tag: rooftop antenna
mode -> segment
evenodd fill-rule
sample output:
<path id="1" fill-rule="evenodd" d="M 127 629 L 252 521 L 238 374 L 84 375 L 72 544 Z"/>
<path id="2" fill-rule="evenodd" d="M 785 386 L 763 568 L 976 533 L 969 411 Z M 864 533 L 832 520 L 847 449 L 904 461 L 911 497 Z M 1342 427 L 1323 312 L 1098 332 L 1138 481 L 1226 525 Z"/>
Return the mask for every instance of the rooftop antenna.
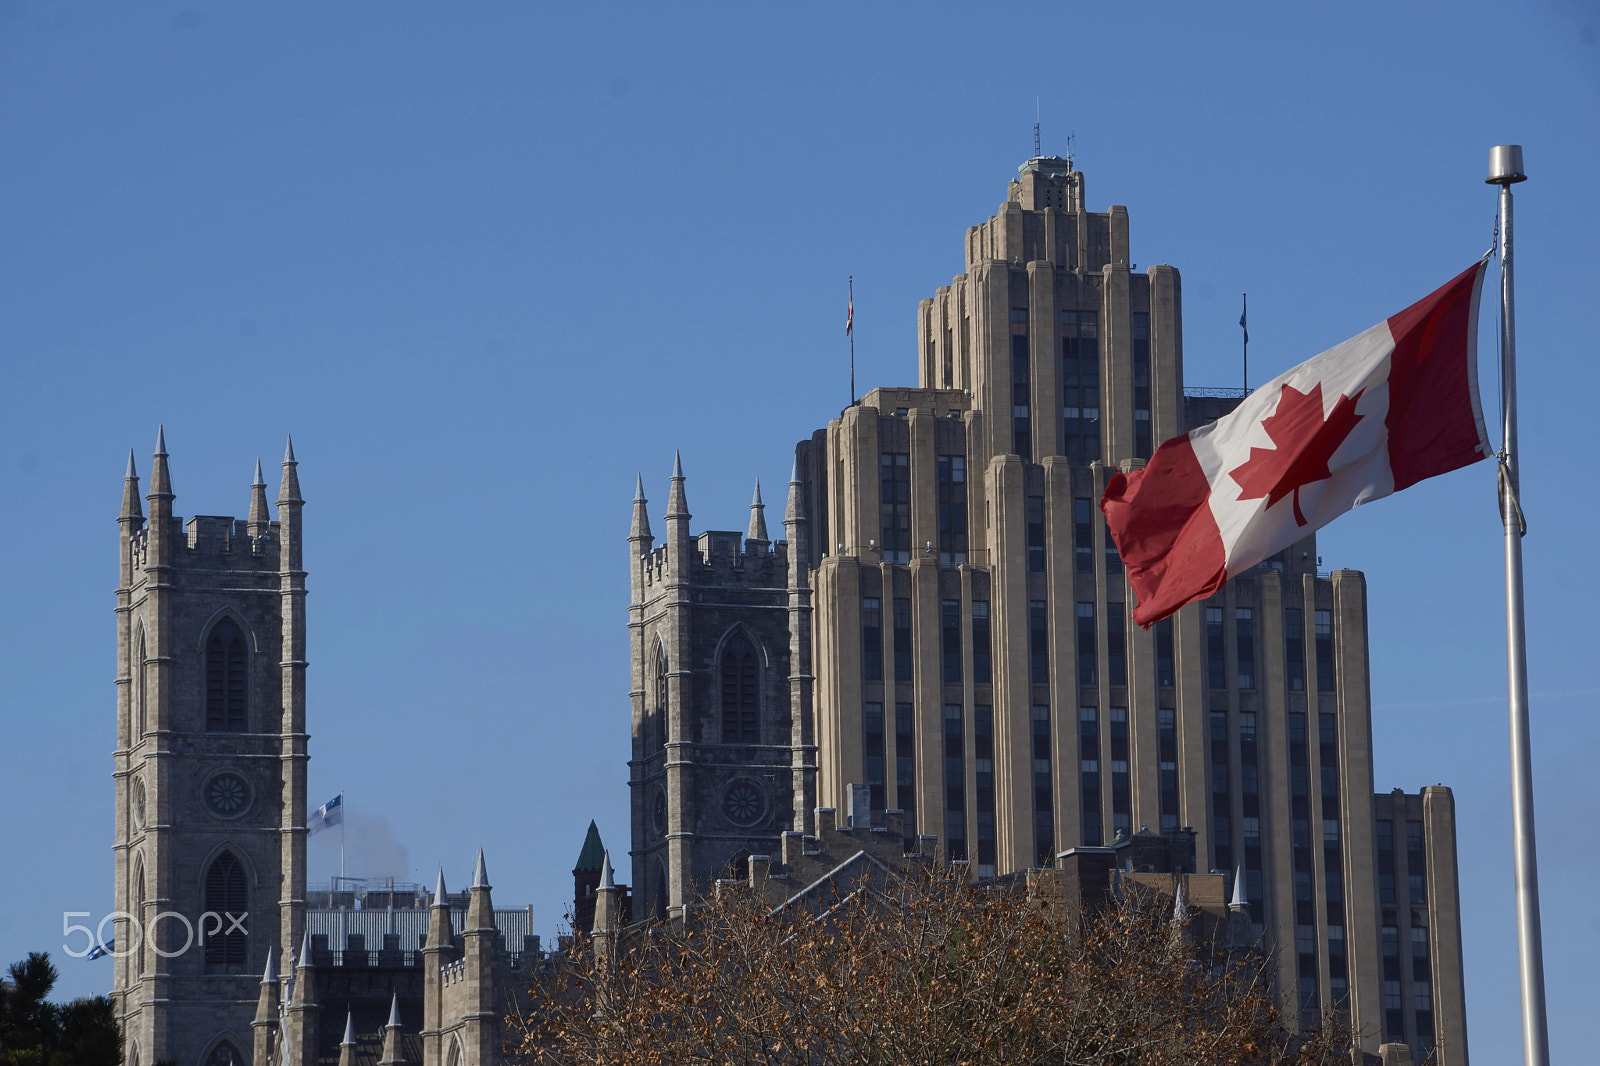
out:
<path id="1" fill-rule="evenodd" d="M 1069 134 L 1066 140 L 1066 151 L 1065 156 L 1069 170 L 1074 169 L 1073 159 L 1075 140 L 1075 134 Z"/>
<path id="2" fill-rule="evenodd" d="M 1038 96 L 1036 96 L 1036 120 L 1033 127 L 1034 145 L 1034 157 L 1038 158 L 1042 156 L 1041 145 L 1040 120 L 1040 101 Z"/>

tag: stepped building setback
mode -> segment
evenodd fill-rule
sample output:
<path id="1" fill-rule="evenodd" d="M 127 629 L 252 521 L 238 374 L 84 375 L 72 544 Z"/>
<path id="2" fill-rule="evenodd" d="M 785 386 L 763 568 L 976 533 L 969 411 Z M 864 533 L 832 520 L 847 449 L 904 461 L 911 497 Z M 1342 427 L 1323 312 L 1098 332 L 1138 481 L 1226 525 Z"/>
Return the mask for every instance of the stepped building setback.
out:
<path id="1" fill-rule="evenodd" d="M 1353 569 L 1322 574 L 1313 535 L 1146 631 L 1131 623 L 1132 594 L 1097 505 L 1109 476 L 1142 465 L 1157 444 L 1229 411 L 1242 393 L 1184 388 L 1181 277 L 1167 264 L 1133 270 L 1127 209 L 1088 210 L 1083 175 L 1065 158 L 1027 161 L 995 215 L 965 233 L 965 270 L 918 307 L 917 387 L 877 388 L 797 445 L 780 540 L 770 540 L 758 486 L 747 530 L 692 533 L 683 463 L 675 462 L 659 544 L 640 482 L 629 532 L 634 910 L 638 917 L 678 915 L 699 887 L 803 850 L 818 834 L 818 810 L 850 827 L 898 827 L 908 852 L 936 845 L 981 878 L 1050 866 L 1068 849 L 1114 845 L 1144 830 L 1192 845 L 1198 873 L 1222 872 L 1277 960 L 1281 991 L 1309 1024 L 1324 1007 L 1346 1010 L 1367 1051 L 1401 1041 L 1449 1066 L 1467 1063 L 1453 802 L 1449 788 L 1374 796 L 1364 575 Z"/>

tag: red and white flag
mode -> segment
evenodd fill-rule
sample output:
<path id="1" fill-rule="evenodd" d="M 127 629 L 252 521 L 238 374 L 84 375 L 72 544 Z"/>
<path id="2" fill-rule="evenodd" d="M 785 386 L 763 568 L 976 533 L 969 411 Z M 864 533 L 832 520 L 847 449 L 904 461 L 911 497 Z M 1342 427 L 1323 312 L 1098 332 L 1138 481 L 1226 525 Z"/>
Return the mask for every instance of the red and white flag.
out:
<path id="1" fill-rule="evenodd" d="M 1100 504 L 1138 599 L 1134 620 L 1145 627 L 1216 591 L 1227 581 L 1353 508 L 1491 455 L 1478 393 L 1476 366 L 1477 311 L 1485 263 L 1480 262 L 1419 302 L 1259 387 L 1227 416 L 1160 445 L 1145 468 L 1110 479 Z"/>

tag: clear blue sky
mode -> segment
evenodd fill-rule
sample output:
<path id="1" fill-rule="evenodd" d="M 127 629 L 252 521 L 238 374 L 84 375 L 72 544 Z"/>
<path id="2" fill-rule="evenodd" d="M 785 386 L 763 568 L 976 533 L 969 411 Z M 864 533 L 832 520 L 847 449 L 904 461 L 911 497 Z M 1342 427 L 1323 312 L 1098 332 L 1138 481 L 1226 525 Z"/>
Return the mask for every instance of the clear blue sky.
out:
<path id="1" fill-rule="evenodd" d="M 780 505 L 792 446 L 846 402 L 845 277 L 855 275 L 860 382 L 913 383 L 915 303 L 961 269 L 963 230 L 993 212 L 1030 143 L 1037 95 L 1047 152 L 1073 132 L 1092 207 L 1129 206 L 1134 261 L 1183 271 L 1189 384 L 1236 384 L 1239 293 L 1250 292 L 1252 363 L 1259 381 L 1391 314 L 1466 266 L 1489 245 L 1495 196 L 1481 181 L 1490 144 L 1522 142 L 1533 180 L 1519 187 L 1520 307 L 1531 654 L 1551 1013 L 1557 1058 L 1585 1058 L 1597 939 L 1596 567 L 1577 549 L 1594 545 L 1596 174 L 1600 172 L 1600 14 L 1594 3 L 1401 5 L 792 5 L 49 3 L 0 1 L 0 558 L 0 649 L 6 742 L 0 748 L 0 961 L 59 946 L 62 910 L 110 910 L 116 512 L 128 447 L 147 473 L 157 422 L 165 422 L 179 513 L 244 513 L 255 457 L 274 463 L 292 429 L 307 503 L 313 795 L 348 794 L 352 868 L 427 879 L 438 862 L 458 884 L 482 841 L 501 904 L 531 903 L 554 932 L 589 818 L 617 852 L 627 849 L 626 530 L 636 470 L 660 515 L 674 447 L 682 449 L 695 528 L 742 528 L 753 479 Z M 1491 467 L 1482 463 L 1344 518 L 1323 536 L 1324 563 L 1369 575 L 1377 789 L 1445 782 L 1457 790 L 1472 1053 L 1485 1063 L 1517 1056 L 1499 544 Z M 110 965 L 61 958 L 65 994 L 106 989 Z M 317 838 L 312 877 L 332 871 L 337 853 Z"/>

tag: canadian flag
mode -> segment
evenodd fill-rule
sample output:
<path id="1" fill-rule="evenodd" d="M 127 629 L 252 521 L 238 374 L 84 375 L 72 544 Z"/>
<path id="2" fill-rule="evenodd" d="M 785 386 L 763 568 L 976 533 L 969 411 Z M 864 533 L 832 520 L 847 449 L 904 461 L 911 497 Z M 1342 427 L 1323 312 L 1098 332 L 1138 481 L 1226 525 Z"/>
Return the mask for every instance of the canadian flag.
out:
<path id="1" fill-rule="evenodd" d="M 1468 269 L 1430 295 L 1362 333 L 1314 357 L 1255 390 L 1230 415 L 1161 444 L 1145 467 L 1109 480 L 1100 505 L 1138 600 L 1133 619 L 1146 627 L 1222 587 L 1225 582 L 1357 506 L 1491 455 L 1478 393 L 1476 366 L 1477 312 L 1486 260 Z"/>

